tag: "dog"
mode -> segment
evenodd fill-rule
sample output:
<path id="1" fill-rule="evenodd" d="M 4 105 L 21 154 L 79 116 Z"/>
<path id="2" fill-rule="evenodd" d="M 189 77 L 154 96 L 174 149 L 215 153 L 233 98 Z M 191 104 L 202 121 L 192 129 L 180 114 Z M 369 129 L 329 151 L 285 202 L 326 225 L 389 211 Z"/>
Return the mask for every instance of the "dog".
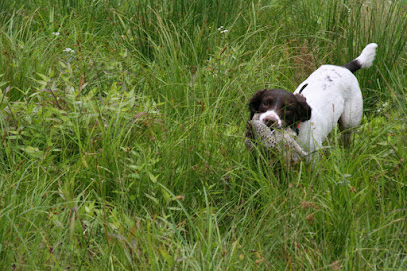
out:
<path id="1" fill-rule="evenodd" d="M 353 73 L 360 69 L 368 68 L 372 65 L 376 55 L 377 44 L 371 43 L 366 46 L 358 57 L 343 66 L 323 65 L 311 74 L 293 93 L 280 89 L 265 89 L 257 91 L 249 101 L 250 121 L 255 114 L 260 114 L 258 119 L 272 129 L 284 129 L 288 127 L 294 130 L 297 135 L 296 140 L 304 150 L 310 153 L 322 148 L 322 144 L 338 123 L 343 136 L 344 144 L 349 144 L 353 129 L 361 123 L 363 108 L 362 94 L 357 80 Z M 246 129 L 246 137 L 254 138 L 253 130 Z"/>

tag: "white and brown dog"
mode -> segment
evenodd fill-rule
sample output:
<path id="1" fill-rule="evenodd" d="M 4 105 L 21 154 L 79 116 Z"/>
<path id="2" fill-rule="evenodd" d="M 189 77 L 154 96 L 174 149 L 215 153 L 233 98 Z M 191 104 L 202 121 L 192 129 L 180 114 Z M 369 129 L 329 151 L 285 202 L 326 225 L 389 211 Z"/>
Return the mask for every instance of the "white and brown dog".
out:
<path id="1" fill-rule="evenodd" d="M 251 120 L 256 113 L 260 113 L 259 119 L 272 129 L 277 128 L 282 129 L 290 127 L 297 132 L 297 141 L 307 152 L 312 152 L 322 147 L 322 144 L 337 124 L 343 133 L 345 143 L 349 142 L 353 128 L 360 124 L 362 118 L 363 108 L 362 94 L 357 80 L 353 73 L 362 68 L 367 68 L 371 66 L 374 60 L 376 53 L 377 44 L 371 43 L 366 46 L 360 55 L 355 59 L 343 66 L 327 65 L 323 65 L 314 72 L 303 82 L 299 86 L 293 93 L 281 89 L 261 90 L 255 93 L 249 103 L 250 115 Z M 250 138 L 254 136 L 249 128 L 246 136 Z"/>

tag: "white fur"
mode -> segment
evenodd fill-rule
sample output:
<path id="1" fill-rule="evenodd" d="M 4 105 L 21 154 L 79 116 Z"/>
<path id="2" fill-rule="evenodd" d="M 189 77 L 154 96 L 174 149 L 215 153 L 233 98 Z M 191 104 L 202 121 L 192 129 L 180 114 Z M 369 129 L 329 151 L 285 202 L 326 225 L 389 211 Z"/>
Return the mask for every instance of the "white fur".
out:
<path id="1" fill-rule="evenodd" d="M 331 65 L 323 65 L 314 72 L 296 89 L 294 93 L 300 93 L 300 90 L 307 84 L 301 93 L 306 99 L 312 110 L 311 119 L 302 123 L 299 128 L 299 133 L 297 140 L 307 151 L 311 152 L 322 147 L 322 144 L 336 125 L 339 120 L 343 129 L 350 129 L 358 125 L 361 121 L 363 110 L 363 105 L 362 94 L 357 80 L 350 70 L 343 67 Z M 366 46 L 360 56 L 355 59 L 361 66 L 361 68 L 366 68 L 371 66 L 375 56 L 377 44 L 372 43 Z"/>
<path id="2" fill-rule="evenodd" d="M 372 65 L 375 58 L 376 53 L 376 49 L 378 45 L 375 43 L 373 43 L 369 44 L 365 47 L 360 55 L 355 59 L 361 64 L 362 68 L 368 68 Z"/>

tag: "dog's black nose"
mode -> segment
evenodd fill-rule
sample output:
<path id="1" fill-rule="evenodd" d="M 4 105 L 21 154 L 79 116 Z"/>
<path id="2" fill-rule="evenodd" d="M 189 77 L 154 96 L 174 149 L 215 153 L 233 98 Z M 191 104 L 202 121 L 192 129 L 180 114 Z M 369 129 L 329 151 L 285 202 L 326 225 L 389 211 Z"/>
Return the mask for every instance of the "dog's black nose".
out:
<path id="1" fill-rule="evenodd" d="M 263 119 L 263 122 L 269 127 L 276 126 L 277 122 L 274 118 L 270 117 L 267 117 Z"/>

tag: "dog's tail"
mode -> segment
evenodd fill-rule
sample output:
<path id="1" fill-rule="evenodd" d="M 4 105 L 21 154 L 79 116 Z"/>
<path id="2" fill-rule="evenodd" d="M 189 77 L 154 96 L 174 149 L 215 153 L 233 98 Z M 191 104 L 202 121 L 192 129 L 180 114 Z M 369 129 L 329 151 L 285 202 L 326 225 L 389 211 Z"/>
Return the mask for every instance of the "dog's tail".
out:
<path id="1" fill-rule="evenodd" d="M 343 66 L 344 67 L 348 69 L 353 73 L 362 68 L 369 68 L 372 64 L 375 58 L 376 54 L 376 49 L 378 45 L 375 43 L 370 43 L 365 47 L 360 55 L 355 59 Z"/>

